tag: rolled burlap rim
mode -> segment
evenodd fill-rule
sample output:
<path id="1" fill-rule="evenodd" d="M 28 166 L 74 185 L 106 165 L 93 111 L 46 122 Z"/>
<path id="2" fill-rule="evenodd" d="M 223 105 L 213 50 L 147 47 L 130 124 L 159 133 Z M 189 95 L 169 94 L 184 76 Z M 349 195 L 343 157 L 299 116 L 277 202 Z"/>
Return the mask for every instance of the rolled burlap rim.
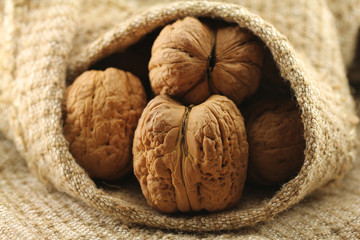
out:
<path id="1" fill-rule="evenodd" d="M 357 141 L 355 128 L 357 121 L 353 100 L 352 100 L 346 78 L 326 78 L 302 56 L 294 50 L 291 43 L 270 24 L 238 5 L 215 2 L 178 2 L 155 7 L 137 15 L 109 31 L 87 46 L 85 51 L 67 64 L 67 78 L 72 79 L 97 61 L 117 51 L 121 51 L 134 44 L 145 35 L 166 24 L 187 16 L 218 18 L 228 22 L 235 23 L 244 28 L 248 29 L 261 39 L 271 52 L 284 79 L 289 82 L 298 103 L 304 126 L 304 137 L 306 141 L 305 160 L 303 167 L 296 177 L 283 185 L 275 195 L 249 207 L 244 207 L 242 202 L 233 209 L 212 214 L 182 215 L 173 216 L 159 213 L 145 204 L 140 194 L 131 194 L 126 191 L 114 193 L 98 188 L 85 172 L 75 161 L 68 149 L 68 144 L 62 134 L 62 125 L 60 108 L 63 96 L 59 96 L 53 105 L 46 104 L 44 112 L 55 107 L 56 111 L 51 110 L 46 118 L 46 123 L 38 130 L 45 137 L 41 145 L 31 143 L 31 133 L 24 134 L 23 143 L 16 143 L 19 138 L 19 131 L 29 132 L 28 126 L 12 123 L 15 142 L 25 158 L 31 171 L 36 174 L 42 181 L 85 202 L 89 205 L 106 213 L 115 216 L 124 221 L 158 228 L 191 231 L 208 231 L 233 230 L 271 219 L 276 215 L 292 206 L 313 191 L 331 180 L 341 177 L 349 168 L 355 157 Z M 53 83 L 45 83 L 64 93 L 65 77 L 61 86 L 53 86 Z M 66 70 L 59 66 L 58 74 L 65 74 Z M 36 71 L 50 72 L 49 69 L 43 68 Z M 38 119 L 33 119 L 28 121 L 34 125 Z M 336 88 L 329 86 L 330 81 L 336 84 Z M 48 58 L 57 54 L 55 49 Z M 22 144 L 28 146 L 22 148 Z"/>

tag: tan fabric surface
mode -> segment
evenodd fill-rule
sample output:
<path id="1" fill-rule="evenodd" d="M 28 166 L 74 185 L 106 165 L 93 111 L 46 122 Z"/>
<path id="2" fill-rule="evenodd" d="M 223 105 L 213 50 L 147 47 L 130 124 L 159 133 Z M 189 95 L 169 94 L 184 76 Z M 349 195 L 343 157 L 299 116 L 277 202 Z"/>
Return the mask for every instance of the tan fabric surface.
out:
<path id="1" fill-rule="evenodd" d="M 63 193 L 55 191 L 50 192 L 33 176 L 29 172 L 24 161 L 15 150 L 13 144 L 1 136 L 0 141 L 0 239 L 316 239 L 360 239 L 360 165 L 357 161 L 356 166 L 343 181 L 335 182 L 319 190 L 288 211 L 281 214 L 271 221 L 238 231 L 207 234 L 185 233 L 173 231 L 166 231 L 136 226 L 128 226 L 116 219 L 108 216 Z"/>
<path id="2" fill-rule="evenodd" d="M 343 58 L 346 66 L 349 67 L 353 61 L 357 40 L 360 36 L 359 37 L 360 17 L 360 0 L 327 0 L 329 8 L 332 12 L 335 18 L 335 24 L 339 33 L 339 37 Z"/>
<path id="3" fill-rule="evenodd" d="M 15 59 L 7 58 L 2 63 L 1 69 L 12 70 L 0 75 L 2 83 L 9 82 L 9 93 L 3 91 L 0 103 L 0 117 L 11 121 L 0 121 L 0 126 L 7 136 L 11 137 L 30 168 L 45 182 L 53 184 L 61 191 L 67 192 L 69 195 L 55 191 L 48 192 L 43 184 L 30 174 L 23 159 L 14 149 L 14 145 L 6 140 L 0 139 L 0 235 L 6 239 L 33 238 L 86 239 L 135 238 L 144 239 L 151 236 L 155 239 L 191 238 L 195 239 L 204 238 L 270 238 L 305 239 L 317 237 L 323 239 L 349 239 L 360 238 L 359 167 L 358 162 L 344 181 L 335 182 L 317 191 L 289 210 L 279 215 L 272 221 L 243 229 L 238 232 L 203 234 L 179 233 L 123 224 L 119 219 L 142 222 L 154 226 L 166 227 L 168 219 L 160 217 L 146 206 L 145 200 L 139 197 L 139 190 L 128 184 L 108 195 L 94 185 L 66 152 L 66 145 L 59 134 L 61 130 L 55 119 L 59 118 L 59 100 L 63 92 L 57 85 L 64 87 L 66 52 L 73 43 L 73 48 L 67 63 L 71 66 L 67 73 L 72 73 L 86 65 L 88 60 L 84 56 L 93 57 L 90 62 L 95 61 L 107 54 L 103 54 L 101 48 L 91 52 L 88 47 L 107 43 L 103 41 L 96 42 L 97 37 L 103 34 L 111 39 L 121 34 L 121 28 L 112 32 L 114 15 L 120 20 L 142 11 L 138 2 L 107 1 L 107 8 L 90 8 L 93 12 L 84 11 L 78 19 L 70 17 L 79 6 L 75 3 L 66 2 L 55 6 L 41 1 L 16 1 L 8 0 L 5 5 L 5 15 L 13 18 L 0 17 L 4 24 L 20 21 L 6 29 L 1 28 L 0 32 L 6 32 L 5 37 L 0 39 L 0 50 L 8 56 L 19 56 Z M 317 74 L 310 70 L 308 74 L 316 79 L 320 76 L 326 78 L 333 90 L 340 87 L 343 97 L 332 98 L 330 86 L 310 80 L 310 86 L 328 89 L 320 99 L 348 104 L 349 108 L 326 108 L 326 117 L 333 116 L 339 121 L 347 120 L 346 113 L 351 117 L 352 105 L 345 82 L 346 80 L 340 49 L 335 40 L 324 36 L 336 37 L 336 30 L 332 26 L 332 18 L 322 0 L 314 4 L 323 11 L 317 18 L 310 14 L 305 19 L 313 19 L 316 24 L 311 26 L 309 38 L 289 29 L 288 23 L 279 18 L 271 11 L 263 13 L 263 19 L 272 19 L 276 28 L 284 32 L 288 31 L 287 37 L 292 41 L 300 40 L 295 46 L 307 65 L 314 65 Z M 352 148 L 347 146 L 335 144 L 329 147 L 340 157 L 333 159 L 332 163 L 352 160 L 347 155 Z M 297 1 L 288 1 L 284 5 L 279 1 L 274 1 L 268 7 L 278 8 L 284 7 L 283 16 L 290 17 L 297 12 L 292 8 Z M 266 196 L 268 200 L 272 196 L 266 193 L 254 193 L 244 200 L 244 206 L 257 206 Z M 338 170 L 322 171 L 323 179 L 316 175 L 315 180 L 322 184 L 343 170 L 339 165 L 334 165 Z M 249 4 L 249 9 L 261 12 L 261 1 L 236 1 Z M 291 205 L 319 186 L 309 183 L 298 198 L 290 203 Z M 179 221 L 171 219 L 173 227 L 180 222 L 179 228 L 193 228 L 185 219 Z M 38 16 L 46 13 L 60 21 L 43 22 Z M 40 31 L 48 28 L 47 22 L 53 31 L 37 36 L 31 35 L 32 31 Z M 143 203 L 139 213 L 147 213 L 146 217 L 154 215 L 149 224 L 136 212 Z M 13 91 L 14 82 L 10 81 L 15 77 L 23 83 L 14 88 L 22 93 Z M 9 112 L 6 105 L 11 103 L 12 96 L 16 96 L 14 106 Z M 272 216 L 290 206 L 286 204 L 266 217 Z M 313 34 L 323 27 L 332 29 L 319 35 Z M 195 222 L 200 230 L 206 229 L 206 222 Z M 40 117 L 34 115 L 34 106 L 43 110 Z M 117 11 L 108 12 L 109 9 L 125 9 L 124 14 L 116 15 Z M 35 101 L 28 105 L 22 105 L 21 99 L 31 99 Z M 283 63 L 283 74 L 288 74 L 287 63 Z M 89 17 L 103 15 L 103 22 Z M 25 21 L 30 19 L 34 27 L 29 29 Z M 84 8 L 94 5 L 89 1 L 80 6 Z M 334 140 L 340 142 L 347 137 L 340 135 Z M 329 167 L 320 163 L 324 160 L 320 157 L 317 167 Z M 292 22 L 297 26 L 308 26 L 295 21 L 296 15 Z M 18 38 L 22 34 L 31 34 L 29 38 Z M 351 129 L 350 122 L 345 122 L 345 129 Z M 310 45 L 316 39 L 320 41 L 319 45 Z M 211 229 L 216 229 L 216 221 L 212 220 L 212 225 Z M 304 1 L 304 8 L 314 1 Z M 82 202 L 68 196 L 70 195 L 83 199 Z M 29 125 L 31 131 L 22 131 Z M 137 207 L 135 212 L 130 212 L 133 206 Z M 118 48 L 120 44 L 115 44 L 113 51 Z M 242 223 L 248 220 L 242 215 Z M 277 199 L 272 206 L 278 207 Z M 354 133 L 344 131 L 346 136 Z M 343 51 L 343 56 L 352 57 Z M 42 121 L 35 122 L 33 118 L 38 118 Z M 42 92 L 48 94 L 44 100 Z M 326 129 L 328 136 L 333 132 Z M 73 39 L 68 33 L 75 33 Z M 124 210 L 132 215 L 122 214 Z M 329 50 L 320 46 L 330 46 Z M 228 222 L 233 228 L 235 223 Z M 48 59 L 42 56 L 54 56 Z M 39 83 L 33 79 L 42 79 Z M 0 10 L 4 7 L 0 2 Z M 118 208 L 116 213 L 110 212 Z M 227 223 L 221 227 L 227 228 Z M 112 217 L 105 214 L 116 215 Z"/>

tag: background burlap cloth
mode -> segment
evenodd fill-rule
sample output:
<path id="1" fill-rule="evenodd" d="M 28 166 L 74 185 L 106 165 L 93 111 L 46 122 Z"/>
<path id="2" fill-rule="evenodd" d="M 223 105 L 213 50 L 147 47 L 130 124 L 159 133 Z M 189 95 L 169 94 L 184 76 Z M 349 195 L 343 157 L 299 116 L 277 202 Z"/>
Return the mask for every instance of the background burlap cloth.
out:
<path id="1" fill-rule="evenodd" d="M 172 239 L 180 238 L 207 239 L 245 238 L 250 239 L 278 238 L 297 239 L 360 239 L 360 164 L 357 160 L 344 179 L 335 180 L 325 185 L 329 180 L 340 177 L 358 156 L 355 151 L 356 143 L 352 100 L 346 82 L 346 68 L 356 87 L 359 80 L 358 59 L 354 59 L 357 35 L 360 23 L 359 1 L 312 1 L 308 0 L 286 1 L 235 1 L 274 25 L 275 29 L 255 17 L 242 8 L 224 4 L 183 3 L 150 11 L 145 18 L 149 28 L 143 28 L 144 17 L 132 18 L 153 5 L 155 1 L 22 1 L 10 1 L 0 2 L 0 37 L 1 69 L 0 128 L 3 132 L 0 141 L 0 238 L 11 239 Z M 133 186 L 134 179 L 130 177 L 118 186 L 110 186 L 99 182 L 97 188 L 74 162 L 62 162 L 71 159 L 64 150 L 63 140 L 55 138 L 62 129 L 56 121 L 60 114 L 60 105 L 66 76 L 68 81 L 92 64 L 113 52 L 135 43 L 143 34 L 153 30 L 150 26 L 161 25 L 184 15 L 202 14 L 200 12 L 232 20 L 241 15 L 246 27 L 258 33 L 273 52 L 282 53 L 291 58 L 275 57 L 284 78 L 292 80 L 292 88 L 305 88 L 295 92 L 304 115 L 312 115 L 311 109 L 321 116 L 303 119 L 313 121 L 326 119 L 331 122 L 305 122 L 306 135 L 307 143 L 307 160 L 301 173 L 309 173 L 295 179 L 282 189 L 282 198 L 287 191 L 290 199 L 272 199 L 274 190 L 246 191 L 241 206 L 233 212 L 228 212 L 210 217 L 170 218 L 159 215 L 148 208 L 137 187 Z M 207 233 L 184 232 L 175 229 L 196 230 L 235 229 L 236 225 L 251 225 L 262 220 L 268 220 L 238 230 Z M 293 70 L 285 67 L 305 68 L 305 86 L 295 80 L 303 76 L 292 76 Z M 162 228 L 169 226 L 169 231 L 131 224 L 136 222 Z M 321 102 L 315 110 L 308 106 L 314 99 Z M 306 127 L 325 124 L 312 131 Z M 313 91 L 306 100 L 301 100 L 308 91 Z M 127 27 L 116 26 L 124 22 L 131 22 Z M 270 37 L 275 37 L 275 44 L 271 45 Z M 316 137 L 321 135 L 324 139 L 317 141 Z M 290 191 L 300 185 L 306 187 Z M 135 207 L 144 203 L 142 210 Z M 24 104 L 24 98 L 33 102 Z M 297 55 L 292 55 L 294 46 Z M 219 226 L 215 224 L 219 216 Z M 287 36 L 279 35 L 277 30 Z"/>

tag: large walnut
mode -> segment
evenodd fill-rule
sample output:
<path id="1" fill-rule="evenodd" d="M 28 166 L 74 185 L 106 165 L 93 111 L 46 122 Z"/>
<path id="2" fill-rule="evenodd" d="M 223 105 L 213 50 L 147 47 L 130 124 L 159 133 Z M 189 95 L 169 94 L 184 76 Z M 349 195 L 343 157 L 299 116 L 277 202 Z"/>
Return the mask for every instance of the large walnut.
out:
<path id="1" fill-rule="evenodd" d="M 205 210 L 210 211 L 217 211 L 232 206 L 237 203 L 241 196 L 246 175 L 248 152 L 248 146 L 243 117 L 233 102 L 224 96 L 216 95 L 212 96 L 201 105 L 186 107 L 164 95 L 160 95 L 151 100 L 143 112 L 135 133 L 133 149 L 134 161 L 134 172 L 141 185 L 142 191 L 149 204 L 154 208 L 166 213 L 178 211 L 184 212 Z"/>
<path id="2" fill-rule="evenodd" d="M 146 95 L 139 79 L 130 73 L 113 68 L 109 68 L 104 71 L 89 71 L 85 72 L 76 79 L 73 84 L 68 87 L 65 96 L 65 113 L 64 134 L 70 145 L 70 151 L 78 163 L 88 172 L 91 177 L 109 180 L 112 180 L 123 176 L 129 172 L 132 168 L 131 149 L 134 132 L 139 118 L 146 103 Z"/>
<path id="3" fill-rule="evenodd" d="M 157 94 L 166 94 L 172 96 L 186 104 L 197 104 L 202 102 L 208 98 L 211 94 L 221 94 L 227 96 L 238 105 L 244 98 L 253 94 L 258 87 L 261 74 L 261 69 L 263 58 L 263 48 L 259 43 L 255 36 L 247 30 L 231 25 L 211 27 L 195 18 L 189 17 L 185 18 L 165 27 L 161 32 L 155 41 L 152 50 L 152 56 L 149 63 L 149 75 L 153 91 Z"/>
<path id="4" fill-rule="evenodd" d="M 303 164 L 305 145 L 303 125 L 299 111 L 294 102 L 289 99 L 263 99 L 248 107 L 249 111 L 245 113 L 246 123 L 246 127 L 249 145 L 249 155 L 248 178 L 249 181 L 256 184 L 269 185 L 280 183 L 294 176 L 300 169 Z"/>

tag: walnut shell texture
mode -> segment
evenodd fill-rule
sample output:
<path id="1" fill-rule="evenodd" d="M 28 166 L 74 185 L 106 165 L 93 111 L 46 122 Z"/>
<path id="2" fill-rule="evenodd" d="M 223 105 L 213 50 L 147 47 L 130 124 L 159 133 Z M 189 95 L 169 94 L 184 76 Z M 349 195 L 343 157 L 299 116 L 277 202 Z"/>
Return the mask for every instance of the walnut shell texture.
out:
<path id="1" fill-rule="evenodd" d="M 140 183 L 142 191 L 148 202 L 153 208 L 167 213 L 179 211 L 184 212 L 207 210 L 208 211 L 218 211 L 235 205 L 241 197 L 246 175 L 248 152 L 248 146 L 243 117 L 233 102 L 224 96 L 216 95 L 212 96 L 201 105 L 186 107 L 165 95 L 159 95 L 149 102 L 142 115 L 135 133 L 133 149 L 134 161 L 134 172 Z"/>
<path id="2" fill-rule="evenodd" d="M 246 127 L 249 145 L 249 155 L 248 180 L 253 183 L 263 185 L 271 185 L 283 182 L 296 175 L 303 164 L 305 156 L 304 157 L 305 144 L 303 124 L 301 118 L 300 113 L 295 103 L 289 99 L 263 99 L 248 107 L 250 111 L 246 113 Z"/>
<path id="3" fill-rule="evenodd" d="M 167 94 L 186 104 L 198 104 L 204 101 L 212 94 L 220 94 L 226 96 L 238 104 L 246 97 L 250 96 L 257 90 L 261 74 L 261 69 L 263 58 L 263 48 L 252 33 L 238 26 L 230 26 L 232 25 L 211 27 L 195 18 L 191 17 L 187 17 L 167 26 L 160 32 L 153 45 L 151 58 L 149 64 L 149 76 L 152 88 L 155 94 Z"/>
<path id="4" fill-rule="evenodd" d="M 113 180 L 128 174 L 132 167 L 132 159 L 131 148 L 133 139 L 133 135 L 139 119 L 146 104 L 146 95 L 139 79 L 130 73 L 113 68 L 109 68 L 104 71 L 87 71 L 80 75 L 67 89 L 64 102 L 65 110 L 64 134 L 70 145 L 69 147 L 70 151 L 76 160 L 88 173 L 91 177 L 108 180 Z"/>

